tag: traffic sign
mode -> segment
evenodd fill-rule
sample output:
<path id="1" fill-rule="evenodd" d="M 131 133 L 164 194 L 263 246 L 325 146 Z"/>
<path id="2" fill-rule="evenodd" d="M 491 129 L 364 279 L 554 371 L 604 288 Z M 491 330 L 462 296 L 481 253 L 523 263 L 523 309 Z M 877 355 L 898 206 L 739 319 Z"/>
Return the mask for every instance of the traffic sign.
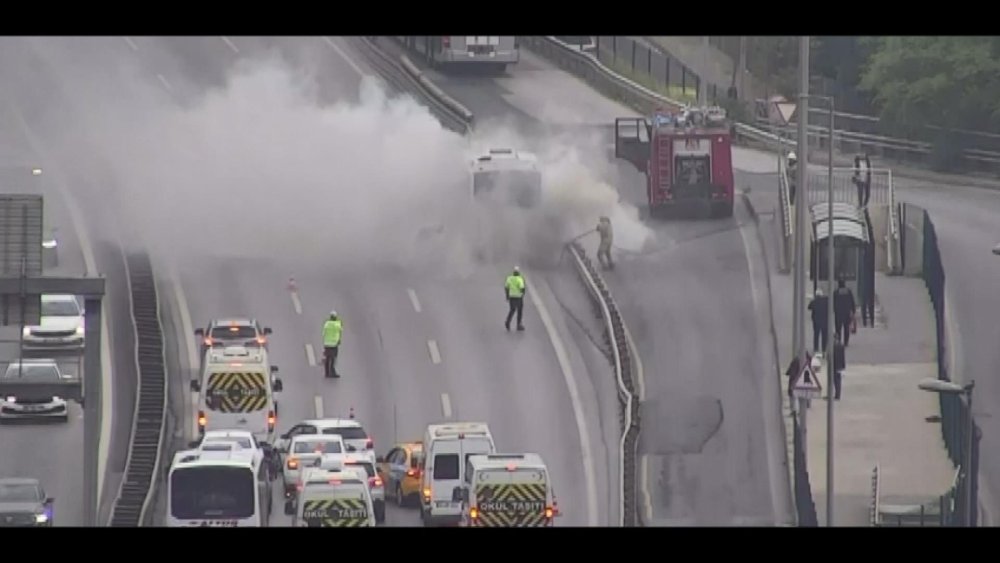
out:
<path id="1" fill-rule="evenodd" d="M 797 106 L 796 102 L 789 102 L 775 102 L 775 106 L 781 118 L 785 124 L 789 123 L 796 110 Z"/>
<path id="2" fill-rule="evenodd" d="M 818 398 L 822 392 L 822 387 L 810 365 L 807 362 L 796 378 L 792 383 L 792 390 L 794 395 L 798 398 L 807 399 Z"/>

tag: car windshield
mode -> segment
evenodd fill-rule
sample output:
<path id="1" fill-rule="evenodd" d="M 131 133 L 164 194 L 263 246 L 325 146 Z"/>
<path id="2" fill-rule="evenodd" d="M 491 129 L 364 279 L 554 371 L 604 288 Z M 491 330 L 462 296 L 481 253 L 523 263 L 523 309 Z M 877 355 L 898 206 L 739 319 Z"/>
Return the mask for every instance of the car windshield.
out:
<path id="1" fill-rule="evenodd" d="M 8 503 L 19 502 L 37 502 L 42 499 L 37 486 L 30 484 L 0 484 L 0 502 Z"/>
<path id="2" fill-rule="evenodd" d="M 57 300 L 49 301 L 43 300 L 41 306 L 41 316 L 47 316 L 72 317 L 76 317 L 80 316 L 80 311 L 78 303 L 73 299 L 67 299 L 65 300 Z"/>
<path id="3" fill-rule="evenodd" d="M 223 518 L 247 518 L 255 513 L 256 506 L 255 491 L 256 483 L 253 473 L 243 468 L 219 467 L 200 467 L 175 470 L 170 477 L 170 512 L 175 518 L 184 519 Z"/>
<path id="4" fill-rule="evenodd" d="M 345 440 L 363 440 L 368 438 L 367 434 L 362 427 L 340 427 L 338 428 L 329 428 L 323 430 L 323 434 L 330 435 L 340 435 Z"/>
<path id="5" fill-rule="evenodd" d="M 36 379 L 43 379 L 58 380 L 60 376 L 57 367 L 51 364 L 33 364 L 29 363 L 19 364 L 16 360 L 8 366 L 5 375 L 6 378 L 15 378 L 22 377 Z"/>
<path id="6" fill-rule="evenodd" d="M 247 340 L 256 338 L 257 334 L 255 329 L 250 326 L 223 326 L 221 327 L 216 327 L 212 329 L 210 335 L 213 340 L 230 340 L 234 339 L 241 340 Z"/>
<path id="7" fill-rule="evenodd" d="M 333 453 L 343 453 L 340 441 L 332 440 L 310 440 L 308 441 L 296 441 L 293 446 L 293 453 L 299 454 L 322 453 L 330 454 Z"/>

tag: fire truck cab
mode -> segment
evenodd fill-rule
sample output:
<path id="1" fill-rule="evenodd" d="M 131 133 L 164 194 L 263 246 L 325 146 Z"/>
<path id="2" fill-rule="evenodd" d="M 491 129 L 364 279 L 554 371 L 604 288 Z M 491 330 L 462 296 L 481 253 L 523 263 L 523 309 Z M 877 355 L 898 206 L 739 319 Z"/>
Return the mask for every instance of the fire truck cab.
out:
<path id="1" fill-rule="evenodd" d="M 734 193 L 734 179 L 731 149 L 731 131 L 724 109 L 716 107 L 688 107 L 678 111 L 656 110 L 651 120 L 644 118 L 616 118 L 615 123 L 615 156 L 629 162 L 646 175 L 649 210 L 652 216 L 664 216 L 673 211 L 686 216 L 731 217 L 733 213 Z"/>

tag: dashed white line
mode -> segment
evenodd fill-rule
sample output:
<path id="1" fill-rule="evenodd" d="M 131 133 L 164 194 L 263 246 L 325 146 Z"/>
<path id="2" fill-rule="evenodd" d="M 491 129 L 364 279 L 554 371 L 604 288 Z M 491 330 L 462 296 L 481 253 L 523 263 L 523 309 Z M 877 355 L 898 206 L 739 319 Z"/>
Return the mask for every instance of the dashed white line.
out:
<path id="1" fill-rule="evenodd" d="M 157 74 L 157 77 L 161 83 L 169 92 L 170 92 L 174 91 L 172 87 L 165 77 L 161 74 Z"/>
<path id="2" fill-rule="evenodd" d="M 313 367 L 317 365 L 316 360 L 315 352 L 312 344 L 305 344 L 305 350 L 307 361 L 309 366 Z"/>
<path id="3" fill-rule="evenodd" d="M 291 291 L 290 294 L 293 307 L 296 313 L 296 314 L 302 315 L 302 306 L 301 301 L 298 295 L 297 291 Z"/>
<path id="4" fill-rule="evenodd" d="M 452 411 L 449 394 L 445 393 L 441 393 L 441 398 L 442 412 L 444 417 L 450 419 L 452 415 Z"/>
<path id="5" fill-rule="evenodd" d="M 315 417 L 319 419 L 324 418 L 324 405 L 322 396 L 314 396 L 314 403 Z"/>
<path id="6" fill-rule="evenodd" d="M 434 340 L 428 340 L 427 344 L 432 362 L 434 364 L 441 364 L 441 358 L 440 353 L 437 342 Z"/>
<path id="7" fill-rule="evenodd" d="M 422 310 L 420 302 L 416 294 L 415 290 L 411 289 L 406 289 L 413 307 L 416 312 L 420 313 Z"/>
<path id="8" fill-rule="evenodd" d="M 235 44 L 227 37 L 225 36 L 221 36 L 222 41 L 236 54 L 239 54 L 239 50 Z"/>
<path id="9" fill-rule="evenodd" d="M 323 40 L 341 56 L 348 64 L 354 70 L 362 77 L 368 75 L 361 67 L 354 62 L 341 47 L 328 37 L 323 37 Z"/>
<path id="10" fill-rule="evenodd" d="M 140 49 L 138 47 L 130 37 L 127 36 L 123 37 L 123 38 L 132 51 L 136 52 Z"/>

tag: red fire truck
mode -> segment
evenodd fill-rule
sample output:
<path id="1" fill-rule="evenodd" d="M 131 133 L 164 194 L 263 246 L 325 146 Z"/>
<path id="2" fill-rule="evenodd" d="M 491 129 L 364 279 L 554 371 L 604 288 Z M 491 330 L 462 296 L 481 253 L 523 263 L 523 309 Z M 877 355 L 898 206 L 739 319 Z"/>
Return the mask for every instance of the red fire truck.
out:
<path id="1" fill-rule="evenodd" d="M 732 165 L 730 125 L 723 109 L 716 107 L 688 107 L 677 111 L 657 110 L 651 120 L 644 118 L 616 118 L 615 123 L 615 157 L 627 160 L 647 176 L 647 197 L 651 216 L 665 216 L 672 211 L 687 216 L 731 217 L 733 212 L 734 196 L 734 177 Z"/>

